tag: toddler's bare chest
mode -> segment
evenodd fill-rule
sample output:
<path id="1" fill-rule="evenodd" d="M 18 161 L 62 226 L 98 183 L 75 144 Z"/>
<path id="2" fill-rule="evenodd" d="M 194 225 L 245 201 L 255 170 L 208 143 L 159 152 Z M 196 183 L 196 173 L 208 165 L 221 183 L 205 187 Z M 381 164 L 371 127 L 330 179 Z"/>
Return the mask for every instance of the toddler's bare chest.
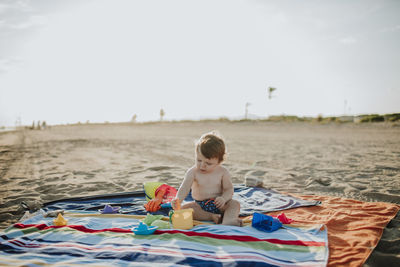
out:
<path id="1" fill-rule="evenodd" d="M 212 189 L 210 188 L 215 188 L 215 190 L 219 190 L 221 188 L 222 184 L 222 178 L 220 175 L 206 176 L 202 175 L 198 175 L 195 179 L 195 182 L 200 189 L 203 188 Z"/>

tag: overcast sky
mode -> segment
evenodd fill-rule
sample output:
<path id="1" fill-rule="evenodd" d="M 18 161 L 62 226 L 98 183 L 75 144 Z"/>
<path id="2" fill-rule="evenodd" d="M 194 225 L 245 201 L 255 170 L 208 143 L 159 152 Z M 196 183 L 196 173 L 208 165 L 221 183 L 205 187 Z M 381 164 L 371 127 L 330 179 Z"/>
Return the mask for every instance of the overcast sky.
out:
<path id="1" fill-rule="evenodd" d="M 158 120 L 160 108 L 164 108 L 166 120 L 228 117 L 239 118 L 244 116 L 246 103 L 250 103 L 248 110 L 250 114 L 262 117 L 282 114 L 303 116 L 332 115 L 400 112 L 400 1 L 344 0 L 317 1 L 207 0 L 190 1 L 76 0 L 71 1 L 43 0 L 0 0 L 0 125 L 14 125 L 18 117 L 26 126 L 37 120 L 46 120 L 48 124 L 84 122 L 129 121 L 135 113 L 138 121 Z M 272 98 L 268 98 L 267 89 L 271 86 L 277 88 Z"/>

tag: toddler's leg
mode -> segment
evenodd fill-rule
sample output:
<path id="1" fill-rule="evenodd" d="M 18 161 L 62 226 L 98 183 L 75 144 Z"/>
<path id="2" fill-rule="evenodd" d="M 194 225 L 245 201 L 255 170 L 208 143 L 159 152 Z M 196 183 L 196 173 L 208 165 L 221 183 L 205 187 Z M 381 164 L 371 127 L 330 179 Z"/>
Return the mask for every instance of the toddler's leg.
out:
<path id="1" fill-rule="evenodd" d="M 193 208 L 194 212 L 193 214 L 193 218 L 196 220 L 203 221 L 212 221 L 217 224 L 221 223 L 221 214 L 216 214 L 209 212 L 203 210 L 198 204 L 194 202 L 190 202 L 182 206 L 182 209 L 187 208 Z"/>
<path id="2" fill-rule="evenodd" d="M 231 199 L 231 200 L 227 202 L 224 208 L 224 214 L 222 224 L 227 225 L 242 226 L 242 221 L 243 220 L 239 219 L 240 207 L 240 203 L 236 200 Z"/>

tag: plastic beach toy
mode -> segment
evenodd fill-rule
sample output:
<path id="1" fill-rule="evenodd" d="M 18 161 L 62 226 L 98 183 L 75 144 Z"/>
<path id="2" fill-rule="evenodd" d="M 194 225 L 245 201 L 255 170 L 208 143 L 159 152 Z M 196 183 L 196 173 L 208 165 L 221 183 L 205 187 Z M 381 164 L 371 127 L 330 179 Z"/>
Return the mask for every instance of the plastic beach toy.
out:
<path id="1" fill-rule="evenodd" d="M 113 207 L 109 205 L 105 205 L 104 209 L 100 209 L 99 212 L 101 212 L 103 214 L 109 214 L 118 213 L 120 208 L 119 206 Z"/>
<path id="2" fill-rule="evenodd" d="M 160 229 L 170 229 L 171 227 L 169 222 L 167 221 L 160 220 L 156 220 L 152 222 L 151 226 L 157 226 L 159 230 Z"/>
<path id="3" fill-rule="evenodd" d="M 189 229 L 193 228 L 193 214 L 194 210 L 191 208 L 185 209 L 181 209 L 180 204 L 180 200 L 178 199 L 177 198 L 173 206 L 174 210 L 169 211 L 170 222 L 172 223 L 173 228 L 178 229 Z"/>
<path id="4" fill-rule="evenodd" d="M 159 227 L 157 226 L 147 226 L 145 223 L 141 222 L 140 222 L 139 226 L 132 228 L 132 231 L 137 235 L 147 235 L 155 233 L 153 232 Z"/>
<path id="5" fill-rule="evenodd" d="M 276 216 L 282 224 L 290 224 L 293 220 L 287 217 L 286 217 L 285 213 L 283 213 L 279 214 L 278 216 Z"/>
<path id="6" fill-rule="evenodd" d="M 161 208 L 172 208 L 172 203 L 170 202 L 162 204 L 161 203 Z"/>
<path id="7" fill-rule="evenodd" d="M 58 213 L 58 214 L 57 218 L 53 220 L 53 224 L 56 226 L 63 226 L 67 225 L 68 221 L 65 219 L 64 218 L 61 213 Z"/>
<path id="8" fill-rule="evenodd" d="M 267 232 L 272 232 L 277 230 L 282 227 L 282 223 L 276 218 L 271 217 L 271 216 L 259 213 L 255 213 L 253 214 L 252 225 L 253 227 L 259 230 Z"/>
<path id="9" fill-rule="evenodd" d="M 170 220 L 174 229 L 189 229 L 193 228 L 193 211 L 195 211 L 191 208 L 187 208 L 189 209 L 171 210 L 169 214 L 170 216 Z"/>
<path id="10" fill-rule="evenodd" d="M 162 204 L 170 202 L 176 195 L 177 191 L 175 188 L 166 184 L 161 183 L 157 182 L 148 182 L 144 184 L 144 189 L 147 202 L 148 201 L 144 206 L 146 210 L 146 211 L 155 212 L 162 208 Z"/>
<path id="11" fill-rule="evenodd" d="M 141 220 L 142 222 L 149 226 L 151 226 L 151 225 L 155 220 L 159 220 L 162 219 L 163 215 L 153 215 L 149 213 L 148 212 L 145 218 Z"/>

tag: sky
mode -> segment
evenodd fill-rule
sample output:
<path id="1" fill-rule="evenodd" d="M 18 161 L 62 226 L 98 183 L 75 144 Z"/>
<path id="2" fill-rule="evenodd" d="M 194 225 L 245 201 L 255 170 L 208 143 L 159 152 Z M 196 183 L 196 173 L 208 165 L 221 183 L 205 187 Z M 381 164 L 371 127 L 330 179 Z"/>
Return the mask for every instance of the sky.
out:
<path id="1" fill-rule="evenodd" d="M 160 108 L 165 112 L 164 120 L 198 119 L 226 117 L 236 119 L 244 118 L 246 102 L 250 118 L 264 118 L 272 115 L 323 116 L 355 115 L 376 113 L 381 114 L 400 112 L 400 0 L 305 0 L 301 1 L 237 0 L 145 0 L 141 1 L 129 0 L 0 0 L 0 126 L 29 125 L 38 120 L 53 124 L 85 122 L 128 122 L 135 114 L 138 121 L 155 121 L 160 119 Z M 276 88 L 270 99 L 268 96 L 268 87 Z"/>

